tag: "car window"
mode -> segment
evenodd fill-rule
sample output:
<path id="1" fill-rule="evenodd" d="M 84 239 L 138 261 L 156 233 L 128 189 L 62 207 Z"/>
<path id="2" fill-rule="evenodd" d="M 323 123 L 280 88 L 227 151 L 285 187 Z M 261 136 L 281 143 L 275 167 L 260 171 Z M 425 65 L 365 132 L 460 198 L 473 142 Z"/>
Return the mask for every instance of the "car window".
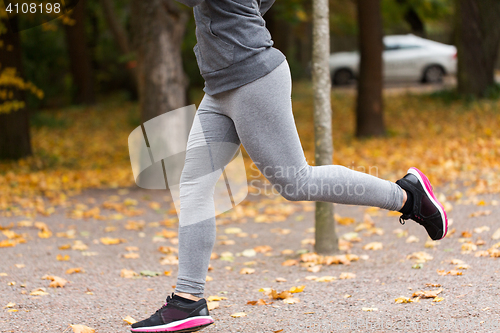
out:
<path id="1" fill-rule="evenodd" d="M 421 46 L 419 45 L 405 44 L 407 45 L 399 45 L 399 49 L 412 49 L 421 48 Z"/>
<path id="2" fill-rule="evenodd" d="M 390 51 L 408 49 L 415 49 L 420 48 L 423 46 L 412 44 L 385 44 L 384 42 L 384 51 Z"/>
<path id="3" fill-rule="evenodd" d="M 400 48 L 400 45 L 392 44 L 385 44 L 384 42 L 384 51 L 391 51 L 396 50 Z"/>

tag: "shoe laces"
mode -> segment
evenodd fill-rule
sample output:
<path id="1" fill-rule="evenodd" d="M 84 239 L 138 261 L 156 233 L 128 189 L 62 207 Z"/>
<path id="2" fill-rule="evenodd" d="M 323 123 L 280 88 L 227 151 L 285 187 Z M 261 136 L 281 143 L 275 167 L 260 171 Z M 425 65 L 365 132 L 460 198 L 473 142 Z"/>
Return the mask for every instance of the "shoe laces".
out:
<path id="1" fill-rule="evenodd" d="M 399 222 L 401 225 L 405 225 L 405 220 L 402 214 L 399 218 Z"/>
<path id="2" fill-rule="evenodd" d="M 168 303 L 172 301 L 173 297 L 173 292 L 172 295 L 167 296 L 166 302 L 165 303 L 161 308 L 156 311 L 156 313 L 157 313 L 166 307 Z"/>
<path id="3" fill-rule="evenodd" d="M 403 214 L 399 217 L 399 221 L 401 225 L 405 225 L 405 221 L 411 219 L 412 219 L 411 213 L 409 214 Z M 416 222 L 420 224 L 419 220 L 418 222 L 417 220 Z"/>
<path id="4" fill-rule="evenodd" d="M 409 219 L 411 219 L 415 221 L 417 223 L 423 226 L 424 226 L 424 221 L 419 218 L 412 218 L 411 214 L 407 214 L 407 215 L 404 214 L 399 217 L 399 221 L 401 225 L 405 225 L 405 221 Z"/>

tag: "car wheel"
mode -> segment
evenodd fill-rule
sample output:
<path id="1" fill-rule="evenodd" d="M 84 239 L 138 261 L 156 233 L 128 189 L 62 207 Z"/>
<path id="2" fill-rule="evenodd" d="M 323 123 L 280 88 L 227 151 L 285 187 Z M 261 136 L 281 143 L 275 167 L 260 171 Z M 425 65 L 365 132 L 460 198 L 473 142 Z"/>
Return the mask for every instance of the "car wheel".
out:
<path id="1" fill-rule="evenodd" d="M 432 66 L 427 67 L 425 71 L 424 70 L 423 81 L 425 83 L 441 83 L 443 80 L 444 75 L 444 71 L 441 67 L 436 65 L 432 65 Z"/>
<path id="2" fill-rule="evenodd" d="M 332 83 L 335 85 L 348 85 L 353 78 L 353 75 L 351 71 L 347 69 L 338 69 L 334 74 L 332 78 Z"/>

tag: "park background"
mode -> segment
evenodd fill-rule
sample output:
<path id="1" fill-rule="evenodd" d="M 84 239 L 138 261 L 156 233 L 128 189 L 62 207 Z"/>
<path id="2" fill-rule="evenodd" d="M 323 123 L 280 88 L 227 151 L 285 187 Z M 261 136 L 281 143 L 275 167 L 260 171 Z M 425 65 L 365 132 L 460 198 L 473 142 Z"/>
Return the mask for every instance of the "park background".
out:
<path id="1" fill-rule="evenodd" d="M 459 76 L 439 85 L 371 85 L 373 91 L 383 91 L 383 111 L 378 120 L 369 126 L 374 132 L 363 133 L 357 130 L 357 85 L 332 89 L 333 162 L 360 170 L 376 170 L 377 176 L 395 181 L 412 165 L 428 173 L 453 222 L 448 236 L 440 242 L 429 242 L 424 231 L 411 223 L 399 227 L 396 216 L 375 209 L 341 206 L 335 207 L 339 253 L 315 254 L 314 203 L 290 203 L 275 194 L 251 195 L 241 205 L 218 218 L 218 237 L 206 288 L 217 324 L 206 331 L 243 332 L 295 332 L 297 327 L 312 332 L 330 331 L 349 324 L 349 318 L 361 318 L 363 325 L 388 323 L 424 325 L 439 317 L 444 322 L 485 328 L 498 313 L 498 224 L 500 181 L 499 86 L 493 82 L 499 68 L 500 6 L 496 1 L 462 0 L 330 0 L 331 51 L 351 51 L 368 42 L 359 38 L 358 4 L 370 3 L 379 9 L 367 14 L 380 17 L 378 28 L 384 35 L 409 33 L 458 46 Z M 8 17 L 3 9 L 0 54 L 0 249 L 1 332 L 62 332 L 79 323 L 103 332 L 127 331 L 127 315 L 138 320 L 155 311 L 175 283 L 178 221 L 168 192 L 141 190 L 134 185 L 127 144 L 128 134 L 143 122 L 167 111 L 201 101 L 203 84 L 192 49 L 196 42 L 191 9 L 170 0 L 141 1 L 81 0 L 71 12 L 42 24 L 29 17 Z M 313 86 L 310 78 L 313 20 L 311 1 L 279 0 L 264 17 L 276 46 L 286 55 L 293 75 L 293 109 L 300 137 L 309 163 L 314 164 Z M 262 179 L 245 156 L 248 175 Z"/>

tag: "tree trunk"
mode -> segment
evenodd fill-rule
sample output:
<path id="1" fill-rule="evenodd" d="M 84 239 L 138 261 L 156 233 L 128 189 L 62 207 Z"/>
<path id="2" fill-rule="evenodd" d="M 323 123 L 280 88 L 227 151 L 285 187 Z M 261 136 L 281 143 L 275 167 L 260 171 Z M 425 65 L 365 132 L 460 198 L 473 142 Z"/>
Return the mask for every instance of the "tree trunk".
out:
<path id="1" fill-rule="evenodd" d="M 316 165 L 325 165 L 332 164 L 333 151 L 332 134 L 331 98 L 330 94 L 331 90 L 331 84 L 329 66 L 330 45 L 329 22 L 329 4 L 328 0 L 313 0 L 313 48 L 312 75 L 314 91 L 314 115 L 315 137 L 315 159 Z M 332 203 L 322 202 L 316 202 L 315 221 L 315 250 L 317 253 L 328 254 L 338 252 L 338 238 L 335 230 L 334 211 L 334 207 Z"/>
<path id="2" fill-rule="evenodd" d="M 32 154 L 31 147 L 29 125 L 29 115 L 26 106 L 15 110 L 11 110 L 6 113 L 0 111 L 0 159 L 18 159 Z M 1 24 L 6 29 L 0 37 L 3 45 L 0 49 L 0 70 L 4 73 L 6 69 L 14 68 L 16 72 L 16 76 L 23 78 L 23 72 L 19 33 L 14 33 L 13 30 L 17 31 L 17 18 L 11 18 L 10 25 L 4 17 Z M 8 92 L 12 92 L 11 96 L 0 96 L 0 106 L 4 106 L 16 101 L 25 103 L 25 95 L 24 91 L 15 86 L 8 85 L 0 87 Z"/>
<path id="3" fill-rule="evenodd" d="M 107 23 L 121 52 L 123 56 L 128 56 L 132 54 L 129 40 L 125 31 L 120 23 L 116 17 L 113 6 L 113 2 L 110 0 L 100 0 L 101 5 L 103 9 L 104 16 Z M 137 87 L 137 73 L 136 64 L 134 60 L 129 60 L 126 65 L 126 69 L 127 69 L 133 81 L 135 87 Z"/>
<path id="4" fill-rule="evenodd" d="M 95 98 L 91 60 L 90 55 L 86 41 L 85 24 L 85 8 L 86 0 L 80 0 L 71 12 L 70 16 L 74 21 L 74 25 L 65 25 L 66 44 L 68 49 L 68 54 L 70 62 L 70 69 L 76 90 L 73 97 L 74 102 L 78 104 L 91 104 L 95 103 Z"/>
<path id="5" fill-rule="evenodd" d="M 478 97 L 484 96 L 488 88 L 495 84 L 494 73 L 495 63 L 498 57 L 500 41 L 500 1 L 496 0 L 457 0 L 456 23 L 456 41 L 458 52 L 458 92 L 465 95 L 472 95 Z"/>
<path id="6" fill-rule="evenodd" d="M 187 79 L 183 70 L 181 51 L 181 46 L 187 20 L 187 13 L 179 9 L 173 0 L 155 0 L 151 1 L 133 0 L 131 4 L 134 48 L 137 53 L 137 65 L 139 96 L 142 123 L 159 115 L 186 105 L 186 97 Z"/>
<path id="7" fill-rule="evenodd" d="M 382 24 L 380 0 L 358 0 L 357 8 L 358 12 L 359 39 L 360 53 L 360 61 L 356 115 L 356 137 L 382 136 L 386 135 L 383 115 L 382 96 L 383 81 L 382 76 L 382 53 L 383 49 L 382 36 Z"/>
<path id="8" fill-rule="evenodd" d="M 409 5 L 408 0 L 397 0 L 397 3 L 405 7 L 405 11 L 404 18 L 405 20 L 410 26 L 412 33 L 424 37 L 426 34 L 425 24 L 424 23 L 414 8 L 411 3 Z"/>

